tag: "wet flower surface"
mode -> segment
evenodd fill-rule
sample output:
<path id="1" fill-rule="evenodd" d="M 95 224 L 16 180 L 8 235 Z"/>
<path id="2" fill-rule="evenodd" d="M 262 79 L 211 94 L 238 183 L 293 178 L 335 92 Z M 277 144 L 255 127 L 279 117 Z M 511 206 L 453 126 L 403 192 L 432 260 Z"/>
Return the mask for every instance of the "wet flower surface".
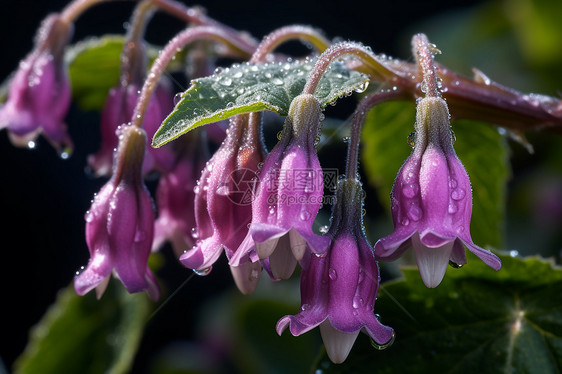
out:
<path id="1" fill-rule="evenodd" d="M 340 363 L 346 359 L 359 333 L 363 329 L 380 346 L 386 345 L 393 340 L 393 330 L 378 321 L 373 311 L 380 280 L 379 270 L 370 245 L 365 237 L 362 221 L 362 193 L 361 184 L 356 180 L 343 179 L 338 183 L 337 200 L 333 211 L 331 227 L 326 235 L 332 242 L 325 257 L 308 253 L 303 261 L 303 271 L 301 277 L 301 309 L 297 315 L 283 317 L 277 324 L 277 331 L 280 335 L 288 326 L 293 335 L 298 336 L 318 326 L 320 330 L 328 355 L 333 362 Z"/>
<path id="2" fill-rule="evenodd" d="M 469 178 L 453 147 L 447 105 L 443 99 L 435 97 L 420 99 L 417 111 L 415 144 L 412 153 L 400 169 L 392 191 L 391 204 L 394 226 L 394 232 L 378 241 L 375 246 L 375 253 L 378 259 L 384 261 L 393 261 L 400 257 L 407 248 L 413 247 L 422 280 L 430 288 L 438 286 L 443 278 L 449 261 L 460 266 L 466 264 L 465 246 L 493 269 L 499 270 L 501 263 L 498 257 L 474 244 L 470 235 L 470 222 L 472 211 L 472 193 Z"/>
<path id="3" fill-rule="evenodd" d="M 85 270 L 75 278 L 74 285 L 77 293 L 81 296 L 95 288 L 99 298 L 106 289 L 112 270 L 121 281 L 127 290 L 132 293 L 146 290 L 153 300 L 158 299 L 160 291 L 153 275 L 147 264 L 152 245 L 154 225 L 154 215 L 152 201 L 141 177 L 142 163 L 146 145 L 146 136 L 143 130 L 130 126 L 123 129 L 116 158 L 116 165 L 112 177 L 95 197 L 90 209 L 86 214 L 86 240 L 90 253 L 90 260 Z"/>
<path id="4" fill-rule="evenodd" d="M 323 188 L 322 170 L 314 146 L 317 137 L 321 111 L 317 100 L 311 95 L 300 95 L 293 100 L 280 140 L 269 154 L 260 171 L 260 182 L 256 196 L 252 204 L 252 220 L 248 235 L 230 263 L 237 264 L 248 258 L 253 262 L 268 258 L 272 276 L 276 279 L 285 279 L 291 276 L 298 261 L 302 259 L 308 248 L 315 253 L 325 253 L 329 240 L 312 232 L 312 224 L 322 204 Z"/>

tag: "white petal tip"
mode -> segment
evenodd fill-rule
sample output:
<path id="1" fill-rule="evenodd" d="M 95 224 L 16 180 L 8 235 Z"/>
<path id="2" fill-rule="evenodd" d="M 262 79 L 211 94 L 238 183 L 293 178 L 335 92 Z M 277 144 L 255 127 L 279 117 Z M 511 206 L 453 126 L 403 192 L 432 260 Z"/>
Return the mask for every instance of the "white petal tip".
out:
<path id="1" fill-rule="evenodd" d="M 336 364 L 343 363 L 348 356 L 359 333 L 359 331 L 352 333 L 347 333 L 339 331 L 332 327 L 328 320 L 326 320 L 319 326 L 320 328 L 321 335 L 325 346 L 327 354 L 331 361 Z"/>

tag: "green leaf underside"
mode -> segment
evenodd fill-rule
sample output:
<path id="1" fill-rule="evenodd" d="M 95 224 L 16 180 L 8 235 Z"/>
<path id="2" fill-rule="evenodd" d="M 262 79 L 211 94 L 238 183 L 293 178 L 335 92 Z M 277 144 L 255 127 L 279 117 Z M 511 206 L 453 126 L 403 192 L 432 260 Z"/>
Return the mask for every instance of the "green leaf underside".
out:
<path id="1" fill-rule="evenodd" d="M 427 289 L 421 281 L 417 268 L 404 269 L 404 279 L 385 284 L 381 289 L 375 307 L 375 312 L 382 316 L 381 322 L 393 327 L 396 333 L 395 343 L 388 349 L 381 351 L 374 350 L 365 334 L 361 334 L 345 363 L 334 366 L 324 354 L 316 365 L 324 374 L 345 373 L 478 373 L 482 374 L 493 373 L 561 373 L 562 366 L 562 270 L 543 260 L 535 257 L 525 259 L 502 256 L 503 268 L 496 273 L 474 256 L 470 254 L 469 263 L 461 269 L 449 268 L 443 282 L 435 289 Z"/>
<path id="2" fill-rule="evenodd" d="M 224 119 L 237 114 L 266 110 L 286 116 L 293 98 L 301 93 L 315 64 L 315 58 L 302 61 L 256 65 L 243 64 L 235 65 L 209 77 L 193 80 L 190 88 L 184 92 L 172 113 L 168 116 L 154 136 L 153 146 L 158 147 L 197 127 Z M 348 70 L 342 63 L 336 62 L 331 64 L 319 82 L 315 95 L 323 106 L 333 102 L 338 98 L 355 90 L 363 90 L 369 77 L 361 73 Z"/>
<path id="3" fill-rule="evenodd" d="M 32 330 L 28 345 L 15 364 L 16 372 L 21 373 L 125 373 L 129 372 L 140 341 L 150 308 L 150 301 L 145 293 L 129 294 L 117 280 L 111 280 L 108 288 L 101 299 L 97 300 L 93 291 L 84 296 L 77 296 L 72 285 L 60 291 L 55 304 L 47 312 L 39 323 Z"/>
<path id="4" fill-rule="evenodd" d="M 452 122 L 452 128 L 456 136 L 455 149 L 470 177 L 473 193 L 473 212 L 471 222 L 471 234 L 474 242 L 481 246 L 501 247 L 504 217 L 505 213 L 506 185 L 509 174 L 508 153 L 504 137 L 491 125 L 473 121 L 460 120 Z M 362 158 L 364 171 L 370 184 L 376 188 L 381 204 L 390 210 L 390 194 L 396 176 L 402 164 L 410 154 L 411 149 L 407 142 L 408 134 L 414 131 L 415 113 L 415 104 L 411 102 L 397 101 L 381 104 L 370 111 L 365 122 L 362 135 Z"/>

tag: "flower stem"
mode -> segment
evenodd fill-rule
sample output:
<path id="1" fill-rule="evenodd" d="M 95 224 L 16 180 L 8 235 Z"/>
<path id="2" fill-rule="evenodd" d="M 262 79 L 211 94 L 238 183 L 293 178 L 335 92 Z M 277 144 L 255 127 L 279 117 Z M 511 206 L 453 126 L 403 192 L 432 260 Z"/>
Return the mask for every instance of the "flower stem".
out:
<path id="1" fill-rule="evenodd" d="M 362 99 L 353 113 L 350 126 L 351 126 L 350 136 L 348 144 L 348 150 L 345 174 L 349 180 L 353 178 L 359 180 L 358 175 L 358 162 L 359 146 L 362 126 L 366 116 L 370 109 L 382 102 L 399 99 L 408 99 L 410 94 L 405 90 L 397 89 L 395 90 L 386 90 L 378 91 Z"/>
<path id="2" fill-rule="evenodd" d="M 102 2 L 110 1 L 112 0 L 74 0 L 69 4 L 65 7 L 61 13 L 61 19 L 62 19 L 69 24 L 73 23 L 77 18 L 89 8 Z"/>
<path id="3" fill-rule="evenodd" d="M 412 39 L 412 46 L 418 66 L 421 70 L 423 78 L 421 89 L 427 97 L 441 97 L 441 92 L 438 83 L 438 79 L 433 59 L 434 53 L 441 53 L 434 44 L 429 43 L 429 41 L 426 35 L 421 33 L 415 35 Z"/>
<path id="4" fill-rule="evenodd" d="M 213 40 L 223 44 L 236 51 L 242 56 L 248 56 L 248 52 L 244 49 L 248 46 L 242 44 L 239 39 L 233 39 L 231 34 L 227 33 L 223 29 L 212 26 L 197 26 L 188 28 L 178 34 L 161 50 L 157 59 L 155 60 L 145 81 L 134 111 L 132 121 L 134 126 L 141 127 L 143 118 L 147 108 L 149 100 L 155 88 L 160 77 L 163 73 L 167 65 L 176 53 L 186 45 L 197 40 Z"/>
<path id="5" fill-rule="evenodd" d="M 258 46 L 251 59 L 250 63 L 262 62 L 266 60 L 267 55 L 281 44 L 289 40 L 298 39 L 310 43 L 321 53 L 329 47 L 330 43 L 326 38 L 313 28 L 307 26 L 295 25 L 289 25 L 291 26 L 282 27 L 267 35 Z"/>
<path id="6" fill-rule="evenodd" d="M 349 42 L 344 42 L 335 44 L 323 52 L 316 63 L 311 73 L 303 90 L 302 94 L 314 94 L 317 87 L 322 76 L 332 62 L 337 59 L 346 56 L 352 56 L 360 59 L 366 63 L 372 70 L 375 79 L 381 81 L 386 81 L 393 77 L 395 74 L 382 64 L 376 56 L 367 48 L 357 43 Z"/>

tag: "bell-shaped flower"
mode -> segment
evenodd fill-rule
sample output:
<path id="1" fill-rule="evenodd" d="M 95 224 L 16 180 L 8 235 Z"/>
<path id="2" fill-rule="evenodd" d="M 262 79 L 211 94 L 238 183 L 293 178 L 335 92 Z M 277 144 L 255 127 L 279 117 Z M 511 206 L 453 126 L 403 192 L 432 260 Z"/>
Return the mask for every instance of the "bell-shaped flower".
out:
<path id="1" fill-rule="evenodd" d="M 273 279 L 288 279 L 292 274 L 298 261 L 302 259 L 308 246 L 313 253 L 322 254 L 328 249 L 329 239 L 314 233 L 312 227 L 315 218 L 322 205 L 323 191 L 323 175 L 316 151 L 315 146 L 320 124 L 321 112 L 320 104 L 314 96 L 302 94 L 292 101 L 282 132 L 280 140 L 268 155 L 260 172 L 260 182 L 256 197 L 252 204 L 252 220 L 248 236 L 231 260 L 231 265 L 236 265 L 249 259 L 254 262 L 268 258 Z"/>
<path id="2" fill-rule="evenodd" d="M 340 363 L 346 359 L 360 331 L 365 331 L 378 346 L 385 347 L 392 343 L 394 334 L 392 329 L 381 324 L 374 313 L 374 306 L 380 280 L 378 266 L 364 232 L 362 218 L 362 189 L 359 181 L 351 179 L 343 179 L 338 182 L 337 199 L 333 211 L 331 225 L 326 236 L 331 239 L 331 244 L 326 256 L 319 256 L 308 253 L 301 263 L 303 267 L 301 278 L 301 307 L 299 313 L 281 318 L 277 324 L 276 330 L 280 335 L 287 327 L 294 336 L 300 335 L 318 326 L 328 355 L 333 362 Z"/>
<path id="3" fill-rule="evenodd" d="M 86 269 L 75 277 L 74 286 L 77 293 L 83 295 L 96 287 L 98 298 L 102 295 L 108 283 L 112 269 L 128 291 L 132 293 L 146 290 L 155 301 L 159 296 L 159 289 L 155 279 L 147 264 L 153 238 L 154 214 L 151 198 L 143 182 L 141 170 L 146 146 L 146 136 L 144 130 L 131 126 L 125 126 L 122 131 L 116 157 L 116 163 L 112 177 L 95 197 L 90 209 L 86 214 L 86 240 L 90 253 L 90 259 Z"/>
<path id="4" fill-rule="evenodd" d="M 64 120 L 69 108 L 71 100 L 71 89 L 66 68 L 64 64 L 64 49 L 70 39 L 73 29 L 72 24 L 68 24 L 57 15 L 51 15 L 44 21 L 39 30 L 36 38 L 34 50 L 22 61 L 10 84 L 7 101 L 0 109 L 0 129 L 6 128 L 14 145 L 21 146 L 26 146 L 41 133 L 60 151 L 68 152 L 72 150 L 72 142 L 67 132 L 67 127 Z"/>
<path id="5" fill-rule="evenodd" d="M 229 260 L 247 235 L 252 215 L 252 200 L 257 179 L 257 170 L 266 156 L 259 131 L 259 115 L 255 114 L 236 115 L 232 120 L 225 139 L 219 148 L 209 161 L 204 169 L 196 190 L 196 218 L 197 222 L 196 233 L 198 240 L 194 248 L 187 251 L 180 257 L 180 261 L 187 267 L 206 274 L 205 269 L 210 269 L 213 263 L 218 259 L 223 248 Z M 241 263 L 232 268 L 235 281 L 243 293 L 251 293 L 255 287 L 261 266 Z"/>
<path id="6" fill-rule="evenodd" d="M 195 242 L 193 235 L 196 226 L 194 210 L 195 188 L 199 176 L 207 158 L 206 141 L 200 128 L 183 136 L 175 141 L 177 160 L 175 165 L 171 171 L 162 173 L 159 180 L 156 192 L 156 202 L 158 217 L 155 222 L 154 240 L 152 250 L 155 251 L 161 248 L 165 242 L 169 241 L 178 258 L 186 249 L 193 246 Z"/>
<path id="7" fill-rule="evenodd" d="M 88 164 L 97 176 L 110 175 L 112 168 L 114 151 L 118 143 L 118 128 L 121 124 L 130 122 L 132 118 L 140 93 L 141 86 L 136 83 L 125 84 L 121 83 L 110 90 L 103 109 L 100 122 L 101 146 L 97 153 L 88 156 Z M 164 79 L 156 88 L 153 96 L 150 100 L 142 123 L 149 137 L 153 135 L 163 120 L 172 109 L 172 96 L 168 85 Z M 143 174 L 153 169 L 168 171 L 172 169 L 174 162 L 174 158 L 171 148 L 171 144 L 157 149 L 149 146 L 143 165 Z"/>
<path id="8" fill-rule="evenodd" d="M 391 197 L 391 204 L 394 226 L 394 233 L 379 240 L 375 246 L 375 254 L 378 260 L 393 261 L 400 257 L 405 250 L 412 246 L 423 282 L 428 287 L 433 288 L 440 284 L 444 276 L 449 261 L 460 266 L 466 264 L 465 246 L 494 270 L 500 270 L 501 262 L 498 257 L 474 244 L 470 234 L 470 222 L 472 211 L 472 195 L 470 182 L 466 170 L 454 151 L 449 121 L 449 113 L 445 101 L 439 97 L 426 97 L 418 102 L 415 128 L 416 134 L 415 144 L 412 152 L 399 171 L 394 184 Z"/>

